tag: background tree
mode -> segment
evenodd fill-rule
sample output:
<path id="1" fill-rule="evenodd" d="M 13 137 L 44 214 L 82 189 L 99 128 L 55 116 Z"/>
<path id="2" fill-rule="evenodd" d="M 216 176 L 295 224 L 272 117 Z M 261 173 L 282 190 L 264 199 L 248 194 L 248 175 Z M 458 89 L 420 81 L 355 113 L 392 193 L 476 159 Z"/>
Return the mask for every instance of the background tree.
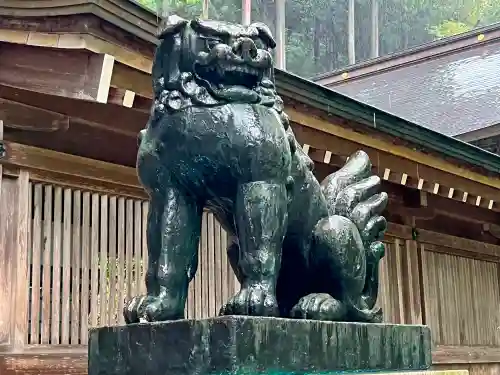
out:
<path id="1" fill-rule="evenodd" d="M 381 56 L 397 52 L 441 38 L 454 35 L 500 21 L 500 0 L 378 0 L 379 10 L 379 25 L 378 30 L 379 52 Z M 348 0 L 286 0 L 286 66 L 287 70 L 305 77 L 309 77 L 345 67 L 348 63 L 347 50 L 348 16 L 347 12 Z M 356 63 L 370 58 L 370 47 L 372 43 L 371 1 L 357 0 L 355 6 L 355 47 Z M 162 3 L 164 14 L 173 13 L 186 17 L 196 17 L 202 14 L 202 0 L 136 0 L 158 13 L 157 1 Z M 210 0 L 209 18 L 241 23 L 241 0 Z M 252 21 L 263 21 L 273 29 L 276 21 L 275 0 L 252 0 Z"/>

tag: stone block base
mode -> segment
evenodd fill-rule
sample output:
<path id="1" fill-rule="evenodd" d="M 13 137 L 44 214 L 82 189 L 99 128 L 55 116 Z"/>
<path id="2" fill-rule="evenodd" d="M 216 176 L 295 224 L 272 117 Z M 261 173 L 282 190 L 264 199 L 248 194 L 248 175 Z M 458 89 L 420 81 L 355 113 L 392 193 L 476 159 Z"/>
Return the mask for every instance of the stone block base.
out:
<path id="1" fill-rule="evenodd" d="M 273 318 L 226 316 L 202 320 L 185 320 L 160 323 L 98 328 L 91 330 L 89 341 L 89 375 L 183 375 L 281 373 L 306 374 L 342 371 L 371 372 L 386 372 L 398 370 L 425 370 L 431 366 L 431 341 L 429 328 L 424 326 L 381 324 L 344 323 Z"/>

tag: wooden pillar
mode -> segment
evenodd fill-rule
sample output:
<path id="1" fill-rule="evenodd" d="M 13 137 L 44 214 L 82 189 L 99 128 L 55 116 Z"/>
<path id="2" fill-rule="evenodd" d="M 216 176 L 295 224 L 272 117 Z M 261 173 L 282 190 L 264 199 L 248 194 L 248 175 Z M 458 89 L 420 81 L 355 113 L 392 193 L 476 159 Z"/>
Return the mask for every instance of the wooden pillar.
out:
<path id="1" fill-rule="evenodd" d="M 355 58 L 355 0 L 348 0 L 348 56 L 348 60 L 350 65 L 355 63 L 356 59 Z"/>
<path id="2" fill-rule="evenodd" d="M 285 0 L 276 0 L 276 41 L 277 45 L 276 50 L 276 67 L 285 71 L 286 67 L 286 58 L 285 54 L 286 48 L 286 30 L 285 19 L 286 5 Z"/>
<path id="3" fill-rule="evenodd" d="M 0 349 L 13 348 L 20 349 L 26 344 L 28 320 L 28 294 L 29 290 L 28 253 L 29 205 L 29 173 L 20 169 L 16 178 L 2 176 L 0 196 L 0 301 L 4 301 L 0 305 Z"/>

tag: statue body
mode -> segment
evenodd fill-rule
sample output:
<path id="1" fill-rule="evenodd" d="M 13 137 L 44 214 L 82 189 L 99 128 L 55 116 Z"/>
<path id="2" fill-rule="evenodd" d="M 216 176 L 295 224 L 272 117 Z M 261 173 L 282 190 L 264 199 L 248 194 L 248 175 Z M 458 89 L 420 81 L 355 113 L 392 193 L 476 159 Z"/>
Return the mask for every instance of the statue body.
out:
<path id="1" fill-rule="evenodd" d="M 387 194 L 378 192 L 381 179 L 371 175 L 371 163 L 365 152 L 358 152 L 349 158 L 345 166 L 319 183 L 312 172 L 313 163 L 298 145 L 283 109 L 283 103 L 275 91 L 271 51 L 275 43 L 268 28 L 262 24 L 243 26 L 211 21 L 189 21 L 173 16 L 168 19 L 162 33 L 153 68 L 154 103 L 146 129 L 141 132 L 137 164 L 138 176 L 151 198 L 147 227 L 148 254 L 147 295 L 135 297 L 127 304 L 124 312 L 127 323 L 183 319 L 189 283 L 196 272 L 203 209 L 211 210 L 229 235 L 230 244 L 227 250 L 231 265 L 241 284 L 241 290 L 221 308 L 221 314 L 232 315 L 275 316 L 328 320 L 375 322 L 381 320 L 381 310 L 375 306 L 378 290 L 378 264 L 384 253 L 384 245 L 379 241 L 387 225 L 382 213 L 387 203 Z"/>

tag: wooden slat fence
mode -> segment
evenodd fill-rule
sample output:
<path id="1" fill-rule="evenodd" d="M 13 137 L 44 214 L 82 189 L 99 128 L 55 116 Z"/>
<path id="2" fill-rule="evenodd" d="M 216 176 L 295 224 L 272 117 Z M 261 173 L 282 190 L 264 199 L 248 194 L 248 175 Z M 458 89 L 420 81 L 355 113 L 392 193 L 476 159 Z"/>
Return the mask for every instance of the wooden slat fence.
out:
<path id="1" fill-rule="evenodd" d="M 146 223 L 149 203 L 143 200 L 113 196 L 48 184 L 32 183 L 30 187 L 30 213 L 32 220 L 29 232 L 29 267 L 30 283 L 27 344 L 76 345 L 86 345 L 89 327 L 124 324 L 122 313 L 125 299 L 137 294 L 145 293 L 145 276 L 147 260 Z M 204 213 L 198 273 L 190 286 L 186 311 L 187 318 L 200 318 L 217 315 L 220 305 L 240 288 L 226 257 L 227 235 L 212 214 Z"/>

